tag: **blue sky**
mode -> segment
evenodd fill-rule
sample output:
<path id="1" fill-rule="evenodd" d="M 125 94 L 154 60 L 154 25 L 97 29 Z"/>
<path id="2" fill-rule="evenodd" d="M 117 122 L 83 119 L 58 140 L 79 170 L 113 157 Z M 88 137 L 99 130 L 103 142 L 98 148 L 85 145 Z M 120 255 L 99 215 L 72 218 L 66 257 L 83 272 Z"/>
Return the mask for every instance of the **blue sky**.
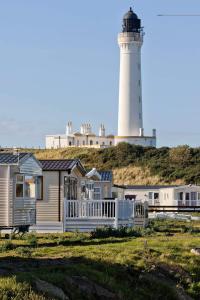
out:
<path id="1" fill-rule="evenodd" d="M 200 146 L 200 38 L 199 34 L 200 26 L 200 17 L 187 18 L 173 17 L 160 18 L 155 15 L 162 13 L 200 13 L 200 0 L 138 0 L 134 1 L 126 0 L 81 0 L 77 1 L 61 0 L 8 0 L 0 2 L 0 146 L 44 146 L 44 135 L 64 132 L 67 120 L 73 121 L 76 130 L 82 122 L 89 122 L 93 124 L 94 132 L 98 130 L 99 124 L 103 122 L 107 129 L 107 133 L 117 133 L 119 51 L 117 43 L 117 34 L 121 30 L 122 16 L 134 2 L 134 9 L 142 20 L 146 35 L 142 53 L 143 95 L 144 127 L 146 134 L 150 134 L 153 127 L 158 129 L 158 146 L 169 146 L 183 144 L 194 146 Z"/>

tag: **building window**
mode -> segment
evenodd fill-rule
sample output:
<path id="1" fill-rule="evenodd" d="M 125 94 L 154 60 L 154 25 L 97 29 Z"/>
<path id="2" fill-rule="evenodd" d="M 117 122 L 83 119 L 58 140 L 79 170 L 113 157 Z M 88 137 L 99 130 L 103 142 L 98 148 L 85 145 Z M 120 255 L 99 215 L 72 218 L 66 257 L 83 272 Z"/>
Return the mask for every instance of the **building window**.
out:
<path id="1" fill-rule="evenodd" d="M 24 196 L 24 186 L 23 188 L 24 182 L 24 176 L 22 175 L 17 175 L 16 178 L 16 198 L 23 198 Z"/>
<path id="2" fill-rule="evenodd" d="M 73 177 L 71 177 L 65 176 L 64 179 L 64 195 L 67 200 L 77 200 L 77 179 Z"/>
<path id="3" fill-rule="evenodd" d="M 110 141 L 110 146 L 112 146 L 112 141 Z"/>
<path id="4" fill-rule="evenodd" d="M 24 194 L 26 198 L 35 198 L 35 178 L 33 176 L 25 175 L 24 178 Z"/>
<path id="5" fill-rule="evenodd" d="M 187 192 L 185 195 L 185 200 L 188 200 L 186 201 L 190 200 L 190 193 Z"/>
<path id="6" fill-rule="evenodd" d="M 16 178 L 16 198 L 35 198 L 35 180 L 34 176 L 26 175 L 17 175 Z"/>
<path id="7" fill-rule="evenodd" d="M 153 198 L 153 193 L 151 192 L 149 192 L 149 200 L 152 200 Z"/>
<path id="8" fill-rule="evenodd" d="M 77 146 L 79 146 L 79 140 L 77 140 Z"/>
<path id="9" fill-rule="evenodd" d="M 85 141 L 83 141 L 83 146 L 85 146 Z"/>
<path id="10" fill-rule="evenodd" d="M 183 192 L 179 192 L 178 195 L 178 200 L 183 201 Z"/>
<path id="11" fill-rule="evenodd" d="M 101 198 L 101 191 L 100 187 L 95 187 L 94 190 L 94 200 L 100 200 Z"/>
<path id="12" fill-rule="evenodd" d="M 37 195 L 36 193 L 36 199 L 39 200 L 43 200 L 43 176 L 38 176 L 36 180 L 37 184 L 36 191 Z"/>
<path id="13" fill-rule="evenodd" d="M 91 139 L 90 141 L 90 145 L 93 145 L 93 141 Z"/>
<path id="14" fill-rule="evenodd" d="M 69 146 L 73 145 L 72 144 L 71 140 L 69 143 Z"/>
<path id="15" fill-rule="evenodd" d="M 98 145 L 98 141 L 96 141 L 96 145 Z"/>
<path id="16" fill-rule="evenodd" d="M 195 192 L 191 192 L 191 200 L 197 200 L 197 193 Z"/>

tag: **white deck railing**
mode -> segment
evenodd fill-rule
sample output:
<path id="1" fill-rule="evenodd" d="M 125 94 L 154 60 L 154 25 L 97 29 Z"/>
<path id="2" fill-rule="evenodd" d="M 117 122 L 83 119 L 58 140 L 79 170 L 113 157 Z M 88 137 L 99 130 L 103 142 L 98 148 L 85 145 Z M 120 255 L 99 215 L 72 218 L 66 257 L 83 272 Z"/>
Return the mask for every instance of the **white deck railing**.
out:
<path id="1" fill-rule="evenodd" d="M 65 205 L 66 227 L 67 229 L 67 223 L 74 223 L 82 221 L 86 223 L 90 224 L 90 222 L 96 226 L 101 225 L 106 225 L 111 224 L 109 225 L 117 227 L 120 222 L 124 222 L 128 224 L 133 222 L 134 214 L 134 202 L 130 200 L 65 200 Z"/>

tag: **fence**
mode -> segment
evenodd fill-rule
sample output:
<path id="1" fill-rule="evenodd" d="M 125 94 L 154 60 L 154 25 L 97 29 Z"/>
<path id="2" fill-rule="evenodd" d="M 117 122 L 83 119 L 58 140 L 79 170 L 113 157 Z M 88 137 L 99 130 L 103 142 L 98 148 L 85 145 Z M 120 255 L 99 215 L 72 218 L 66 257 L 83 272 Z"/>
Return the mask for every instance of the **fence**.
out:
<path id="1" fill-rule="evenodd" d="M 121 225 L 124 226 L 129 226 L 133 225 L 134 215 L 134 202 L 130 200 L 85 200 L 87 201 L 79 200 L 65 200 L 65 204 L 64 206 L 66 219 L 65 220 L 65 230 L 76 229 L 82 230 L 86 229 L 88 231 L 94 229 L 98 227 L 107 226 L 111 226 L 117 228 Z"/>

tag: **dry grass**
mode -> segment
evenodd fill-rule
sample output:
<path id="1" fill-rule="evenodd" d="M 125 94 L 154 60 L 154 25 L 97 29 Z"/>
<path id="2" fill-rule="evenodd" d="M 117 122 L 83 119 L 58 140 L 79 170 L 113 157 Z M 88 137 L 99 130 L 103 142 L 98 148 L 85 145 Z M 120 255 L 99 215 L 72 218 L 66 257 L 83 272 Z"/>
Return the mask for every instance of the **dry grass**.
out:
<path id="1" fill-rule="evenodd" d="M 150 174 L 150 170 L 147 168 L 138 167 L 131 165 L 130 166 L 121 168 L 117 168 L 113 170 L 114 179 L 114 183 L 116 184 L 123 185 L 160 185 L 160 184 L 164 185 L 167 183 L 158 176 L 154 176 Z M 171 183 L 172 184 L 177 185 L 184 184 L 184 180 L 177 180 Z"/>

